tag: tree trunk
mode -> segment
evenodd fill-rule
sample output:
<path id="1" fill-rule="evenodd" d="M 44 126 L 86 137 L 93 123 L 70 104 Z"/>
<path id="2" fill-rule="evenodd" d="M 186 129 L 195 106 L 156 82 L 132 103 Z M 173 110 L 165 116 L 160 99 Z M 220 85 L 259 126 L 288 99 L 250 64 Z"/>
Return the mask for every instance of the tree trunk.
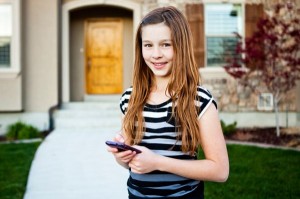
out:
<path id="1" fill-rule="evenodd" d="M 287 104 L 286 107 L 286 128 L 290 127 L 289 126 L 289 104 Z"/>
<path id="2" fill-rule="evenodd" d="M 279 101 L 276 97 L 274 100 L 275 117 L 276 123 L 276 133 L 277 137 L 280 137 L 280 133 L 279 122 L 279 118 L 278 103 Z"/>

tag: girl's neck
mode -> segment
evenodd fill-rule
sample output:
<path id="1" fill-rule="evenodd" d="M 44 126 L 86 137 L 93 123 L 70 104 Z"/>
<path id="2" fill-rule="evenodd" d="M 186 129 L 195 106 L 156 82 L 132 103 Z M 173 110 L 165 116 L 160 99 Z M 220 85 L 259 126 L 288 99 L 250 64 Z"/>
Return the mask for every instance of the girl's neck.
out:
<path id="1" fill-rule="evenodd" d="M 157 78 L 156 77 L 155 82 L 151 90 L 151 92 L 163 92 L 167 93 L 166 90 L 167 92 L 168 81 L 169 83 L 169 78 Z"/>
<path id="2" fill-rule="evenodd" d="M 168 79 L 164 78 L 156 78 L 156 80 L 152 88 L 147 100 L 147 103 L 154 105 L 160 104 L 170 99 L 170 97 L 168 91 L 167 92 Z"/>

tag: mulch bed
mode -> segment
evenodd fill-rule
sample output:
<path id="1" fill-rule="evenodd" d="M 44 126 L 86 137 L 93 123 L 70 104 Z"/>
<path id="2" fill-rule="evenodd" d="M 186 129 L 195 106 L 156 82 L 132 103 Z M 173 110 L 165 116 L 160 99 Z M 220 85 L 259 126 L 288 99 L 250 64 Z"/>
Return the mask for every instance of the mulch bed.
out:
<path id="1" fill-rule="evenodd" d="M 229 135 L 225 135 L 225 139 L 228 140 L 241 141 L 248 142 L 252 142 L 268 144 L 280 146 L 299 148 L 300 148 L 300 128 L 280 128 L 280 134 L 279 138 L 276 134 L 276 128 L 238 128 L 235 133 L 233 133 Z"/>
<path id="2" fill-rule="evenodd" d="M 228 140 L 240 141 L 245 142 L 252 142 L 268 144 L 279 146 L 291 147 L 300 149 L 300 127 L 296 128 L 292 128 L 280 128 L 281 133 L 279 137 L 277 137 L 276 132 L 276 128 L 239 128 L 233 133 L 229 135 L 225 135 L 225 139 Z M 46 137 L 49 133 L 45 131 L 46 132 L 42 132 L 42 138 Z M 6 141 L 6 140 L 5 136 L 0 136 L 0 142 L 2 141 Z"/>
<path id="3" fill-rule="evenodd" d="M 41 132 L 40 133 L 40 137 L 38 137 L 44 139 L 50 132 L 46 130 Z M 5 137 L 7 136 L 4 135 L 0 135 L 0 142 L 10 141 Z"/>
<path id="4" fill-rule="evenodd" d="M 7 140 L 5 136 L 1 135 L 0 136 L 0 143 L 2 141 L 6 141 Z"/>

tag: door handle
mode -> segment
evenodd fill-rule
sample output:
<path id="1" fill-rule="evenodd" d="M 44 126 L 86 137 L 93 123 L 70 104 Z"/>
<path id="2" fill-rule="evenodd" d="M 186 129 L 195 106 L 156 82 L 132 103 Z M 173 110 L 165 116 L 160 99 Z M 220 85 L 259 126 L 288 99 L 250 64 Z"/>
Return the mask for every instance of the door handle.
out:
<path id="1" fill-rule="evenodd" d="M 87 61 L 87 69 L 90 70 L 91 68 L 91 60 L 89 58 Z"/>

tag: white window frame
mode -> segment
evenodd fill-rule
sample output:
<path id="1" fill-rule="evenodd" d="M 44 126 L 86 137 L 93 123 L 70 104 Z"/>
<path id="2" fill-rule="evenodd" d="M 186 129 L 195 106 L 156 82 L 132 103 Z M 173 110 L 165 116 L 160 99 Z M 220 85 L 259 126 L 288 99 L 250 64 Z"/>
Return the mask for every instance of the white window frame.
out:
<path id="1" fill-rule="evenodd" d="M 201 73 L 206 75 L 203 75 L 209 77 L 221 78 L 225 78 L 229 77 L 224 68 L 220 66 L 212 66 L 208 67 L 207 64 L 207 53 L 205 53 L 205 66 L 202 68 L 200 68 Z M 205 15 L 205 6 L 208 4 L 219 4 L 223 3 L 236 4 L 241 4 L 242 12 L 242 22 L 243 22 L 241 31 L 241 35 L 244 39 L 245 31 L 245 6 L 246 0 L 202 0 L 204 5 L 204 17 Z M 206 35 L 204 35 L 204 47 L 205 52 L 207 52 L 206 45 Z M 206 30 L 206 25 L 204 22 L 204 27 Z"/>
<path id="2" fill-rule="evenodd" d="M 273 95 L 272 93 L 262 93 L 258 95 L 257 108 L 258 110 L 265 111 L 272 111 L 274 106 L 274 102 Z M 267 101 L 271 104 L 265 104 L 267 103 L 263 101 Z"/>
<path id="3" fill-rule="evenodd" d="M 10 57 L 10 67 L 8 68 L 0 68 L 0 79 L 3 78 L 14 78 L 18 76 L 21 70 L 21 0 L 0 0 L 0 4 L 11 4 L 12 6 L 12 34 L 11 38 Z"/>

